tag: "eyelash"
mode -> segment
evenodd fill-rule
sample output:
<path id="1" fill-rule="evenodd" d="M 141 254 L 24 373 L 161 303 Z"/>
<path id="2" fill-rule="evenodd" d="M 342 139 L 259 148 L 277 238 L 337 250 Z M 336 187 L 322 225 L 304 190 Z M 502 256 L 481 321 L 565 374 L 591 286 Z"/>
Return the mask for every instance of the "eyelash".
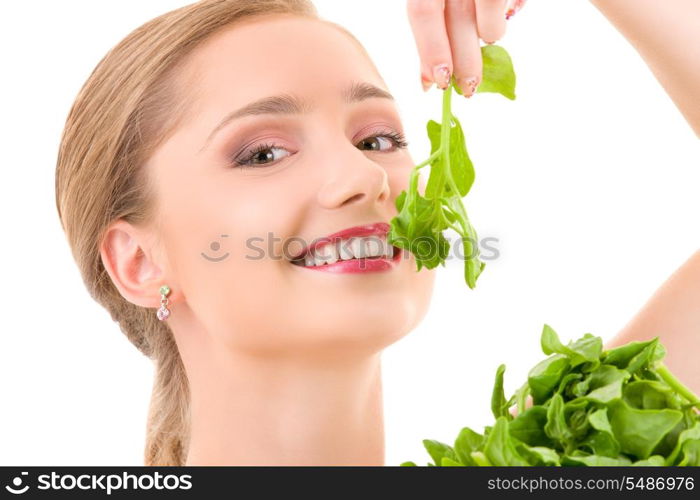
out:
<path id="1" fill-rule="evenodd" d="M 245 153 L 242 158 L 236 158 L 232 160 L 233 168 L 256 168 L 265 167 L 277 163 L 274 161 L 263 164 L 250 164 L 251 160 L 258 154 L 269 149 L 279 148 L 284 149 L 273 143 L 264 143 L 255 147 L 251 150 Z M 395 147 L 399 149 L 404 149 L 408 147 L 408 143 L 404 135 L 398 132 L 391 131 L 367 136 L 359 141 L 362 142 L 375 137 L 383 137 L 390 138 L 394 144 Z M 396 151 L 395 149 L 384 151 L 385 152 L 392 152 Z"/>

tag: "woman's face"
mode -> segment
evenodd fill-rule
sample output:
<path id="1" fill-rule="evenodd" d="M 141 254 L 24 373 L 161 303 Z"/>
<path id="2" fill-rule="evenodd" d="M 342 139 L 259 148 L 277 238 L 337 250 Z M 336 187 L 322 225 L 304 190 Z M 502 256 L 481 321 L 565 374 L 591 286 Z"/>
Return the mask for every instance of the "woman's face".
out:
<path id="1" fill-rule="evenodd" d="M 279 15 L 240 25 L 216 35 L 193 53 L 183 74 L 192 106 L 188 119 L 154 154 L 147 170 L 157 187 L 159 237 L 166 260 L 163 280 L 172 286 L 170 321 L 177 335 L 179 322 L 216 343 L 250 352 L 293 351 L 342 348 L 344 352 L 378 350 L 402 337 L 420 321 L 428 307 L 435 270 L 417 270 L 413 255 L 406 253 L 389 270 L 353 273 L 321 271 L 295 265 L 289 260 L 307 244 L 347 228 L 389 221 L 396 215 L 395 197 L 407 187 L 413 161 L 407 149 L 398 147 L 390 135 L 404 132 L 394 101 L 365 91 L 363 100 L 345 101 L 352 85 L 371 85 L 386 91 L 383 81 L 355 42 L 336 28 L 319 21 Z M 266 106 L 252 114 L 234 118 L 220 125 L 227 116 L 259 99 L 281 95 L 294 96 L 304 104 L 299 114 L 287 102 L 284 113 L 269 113 L 275 106 Z"/>

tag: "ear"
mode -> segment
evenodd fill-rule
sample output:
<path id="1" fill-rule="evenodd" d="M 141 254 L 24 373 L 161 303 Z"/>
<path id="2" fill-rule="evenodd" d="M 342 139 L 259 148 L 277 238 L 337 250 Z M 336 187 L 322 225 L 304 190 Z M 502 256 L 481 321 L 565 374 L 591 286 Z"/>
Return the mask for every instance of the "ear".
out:
<path id="1" fill-rule="evenodd" d="M 161 267 L 164 263 L 155 262 L 153 257 L 160 254 L 152 243 L 155 239 L 151 233 L 144 229 L 138 228 L 120 218 L 112 224 L 105 233 L 100 246 L 101 259 L 106 270 L 121 295 L 130 302 L 140 307 L 160 307 L 159 287 L 167 283 L 171 289 L 176 290 L 174 283 L 170 282 L 164 274 Z M 167 297 L 173 302 L 175 292 Z"/>

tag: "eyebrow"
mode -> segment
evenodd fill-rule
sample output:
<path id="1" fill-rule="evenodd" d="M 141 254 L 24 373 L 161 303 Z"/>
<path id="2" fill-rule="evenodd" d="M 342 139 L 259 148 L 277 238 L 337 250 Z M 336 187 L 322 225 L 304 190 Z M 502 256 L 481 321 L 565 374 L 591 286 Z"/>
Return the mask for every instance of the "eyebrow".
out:
<path id="1" fill-rule="evenodd" d="M 309 113 L 312 109 L 311 103 L 297 96 L 288 94 L 280 94 L 259 99 L 250 103 L 239 109 L 227 114 L 208 136 L 199 152 L 204 149 L 214 136 L 223 128 L 233 121 L 252 115 L 284 115 Z M 394 97 L 388 92 L 372 84 L 365 82 L 354 82 L 340 93 L 344 102 L 350 104 L 363 101 L 372 98 L 388 99 L 394 101 Z"/>

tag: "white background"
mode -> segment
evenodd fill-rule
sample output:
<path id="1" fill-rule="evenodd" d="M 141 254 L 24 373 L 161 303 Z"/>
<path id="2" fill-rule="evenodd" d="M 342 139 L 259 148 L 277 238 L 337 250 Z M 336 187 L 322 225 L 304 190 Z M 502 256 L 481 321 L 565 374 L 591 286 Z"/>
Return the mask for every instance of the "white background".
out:
<path id="1" fill-rule="evenodd" d="M 549 323 L 565 341 L 590 332 L 609 340 L 672 272 L 700 246 L 698 186 L 700 182 L 700 143 L 637 53 L 594 7 L 584 1 L 531 0 L 508 24 L 508 34 L 499 42 L 512 55 L 518 79 L 515 102 L 494 94 L 479 94 L 469 101 L 453 94 L 453 109 L 463 126 L 478 178 L 464 203 L 480 236 L 499 238 L 500 258 L 488 264 L 474 292 L 465 286 L 461 262 L 453 261 L 439 271 L 431 309 L 420 327 L 385 351 L 383 364 L 387 466 L 411 459 L 424 466 L 429 459 L 420 442 L 426 437 L 451 443 L 463 425 L 479 430 L 491 423 L 490 394 L 496 367 L 505 362 L 508 394 L 523 382 L 529 368 L 543 357 L 538 340 L 543 323 Z M 146 416 L 152 382 L 152 364 L 128 342 L 105 310 L 91 300 L 80 278 L 59 223 L 54 202 L 54 171 L 59 139 L 68 110 L 81 85 L 104 54 L 132 30 L 153 17 L 190 2 L 174 0 L 44 2 L 14 2 L 5 7 L 0 31 L 3 162 L 0 171 L 1 262 L 0 391 L 0 465 L 141 465 Z M 424 126 L 428 119 L 440 120 L 441 93 L 435 88 L 424 94 L 420 86 L 418 57 L 402 0 L 314 0 L 321 15 L 350 29 L 367 48 L 398 102 L 414 159 L 421 162 L 430 150 Z"/>

